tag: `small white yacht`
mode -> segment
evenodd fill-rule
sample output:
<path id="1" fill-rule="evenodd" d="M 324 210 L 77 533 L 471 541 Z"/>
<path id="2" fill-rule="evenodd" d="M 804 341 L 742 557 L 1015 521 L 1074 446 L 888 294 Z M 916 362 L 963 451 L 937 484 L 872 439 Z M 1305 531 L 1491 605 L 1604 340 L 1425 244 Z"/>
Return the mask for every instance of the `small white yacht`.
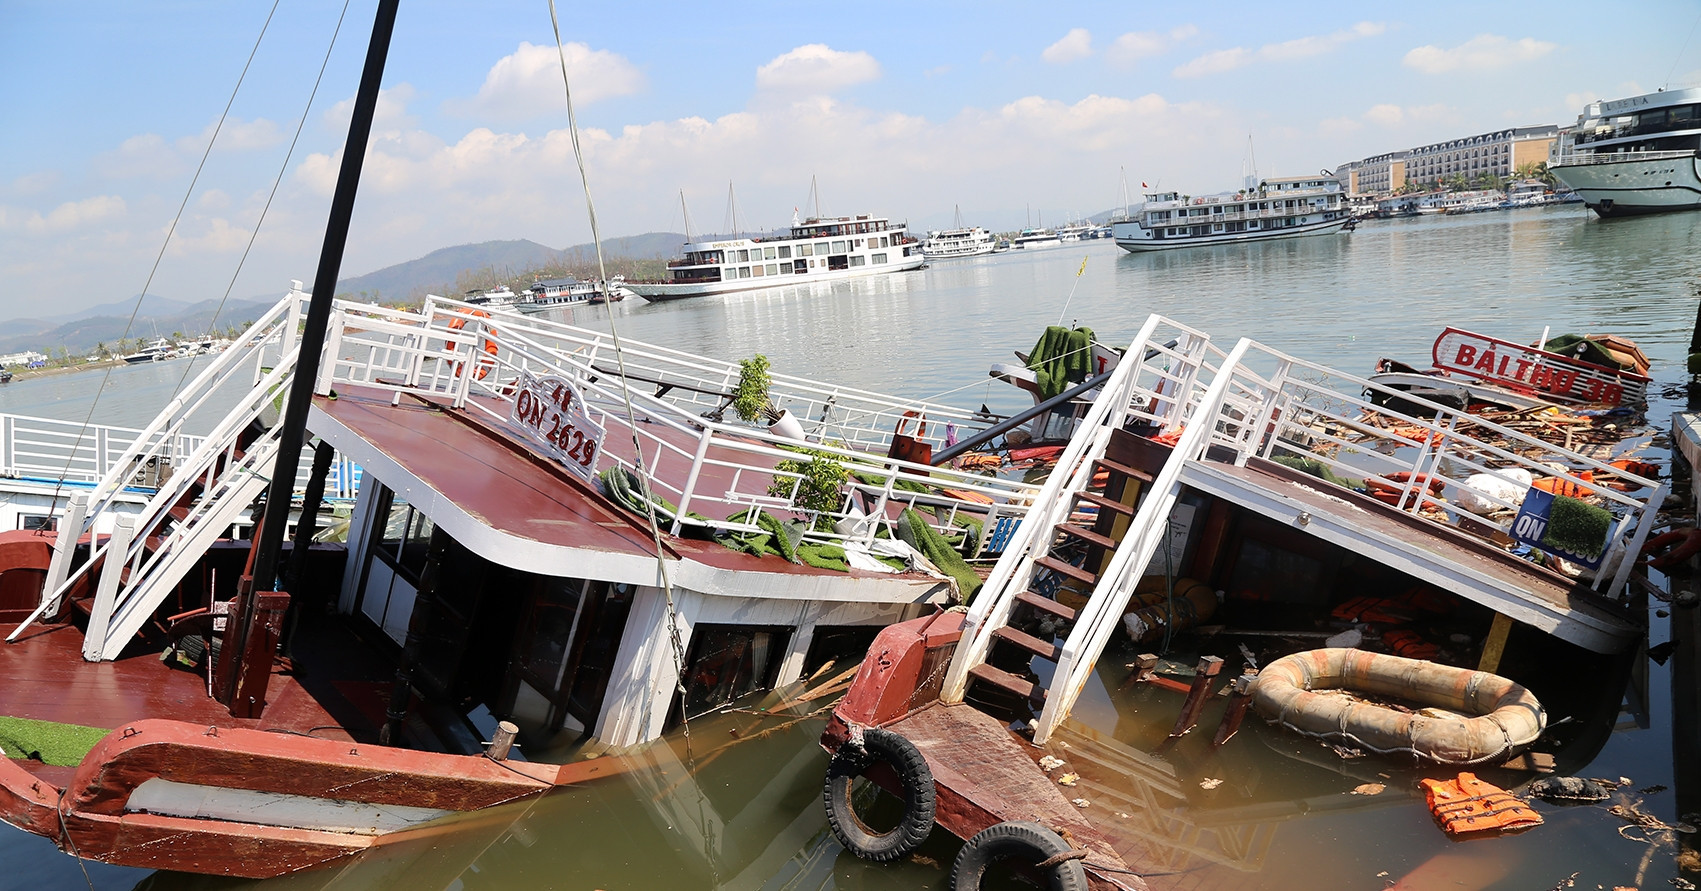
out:
<path id="1" fill-rule="evenodd" d="M 1351 220 L 1339 182 L 1331 177 L 1315 176 L 1265 179 L 1254 189 L 1227 194 L 1189 198 L 1176 192 L 1147 193 L 1143 210 L 1135 219 L 1113 223 L 1113 233 L 1118 246 L 1133 253 L 1215 244 L 1223 244 L 1334 233 L 1348 227 Z"/>
<path id="2" fill-rule="evenodd" d="M 928 260 L 935 260 L 986 255 L 995 252 L 997 245 L 990 232 L 980 227 L 966 227 L 958 208 L 953 228 L 944 230 L 929 230 L 927 239 L 922 246 L 922 253 Z"/>
<path id="3" fill-rule="evenodd" d="M 1020 249 L 1027 249 L 1056 246 L 1062 242 L 1056 230 L 1044 228 L 1027 228 L 1020 231 L 1018 235 L 1013 241 L 1013 247 Z"/>
<path id="4" fill-rule="evenodd" d="M 1701 87 L 1656 92 L 1610 101 L 1588 103 L 1574 125 L 1561 131 L 1548 165 L 1555 178 L 1580 196 L 1585 204 L 1603 218 L 1701 208 L 1701 163 L 1696 155 L 1701 146 Z"/>

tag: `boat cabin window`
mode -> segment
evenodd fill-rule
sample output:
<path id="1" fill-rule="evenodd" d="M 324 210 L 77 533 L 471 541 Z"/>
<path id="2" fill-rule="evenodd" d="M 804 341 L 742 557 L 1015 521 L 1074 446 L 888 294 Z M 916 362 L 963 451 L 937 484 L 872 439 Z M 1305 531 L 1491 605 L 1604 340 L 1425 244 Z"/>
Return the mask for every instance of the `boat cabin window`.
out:
<path id="1" fill-rule="evenodd" d="M 384 523 L 376 549 L 389 559 L 397 570 L 416 583 L 425 565 L 429 543 L 434 526 L 431 520 L 401 498 L 389 493 Z"/>
<path id="2" fill-rule="evenodd" d="M 812 244 L 801 244 L 796 247 L 797 256 L 802 257 L 809 257 L 813 255 Z"/>
<path id="3" fill-rule="evenodd" d="M 846 250 L 847 241 L 833 241 L 831 251 L 833 253 L 844 253 Z"/>
<path id="4" fill-rule="evenodd" d="M 887 263 L 887 254 L 883 253 L 876 253 L 871 256 L 870 260 L 871 264 L 876 265 Z"/>
<path id="5" fill-rule="evenodd" d="M 783 626 L 758 627 L 702 623 L 692 630 L 690 652 L 686 661 L 685 692 L 674 708 L 674 724 L 681 717 L 696 717 L 724 706 L 753 692 L 772 688 L 788 647 L 791 629 Z"/>
<path id="6" fill-rule="evenodd" d="M 763 255 L 762 259 L 776 259 L 776 248 L 772 247 L 763 248 Z"/>
<path id="7" fill-rule="evenodd" d="M 18 529 L 22 530 L 57 531 L 57 517 L 52 515 L 38 514 L 20 514 Z"/>
<path id="8" fill-rule="evenodd" d="M 860 267 L 866 265 L 867 258 L 861 255 L 852 255 L 849 259 L 849 265 L 852 267 Z"/>
<path id="9" fill-rule="evenodd" d="M 791 259 L 791 246 L 781 246 L 777 248 L 778 254 L 778 259 Z"/>
<path id="10" fill-rule="evenodd" d="M 804 661 L 801 677 L 806 679 L 850 669 L 859 665 L 882 626 L 876 625 L 851 625 L 847 626 L 817 626 Z"/>

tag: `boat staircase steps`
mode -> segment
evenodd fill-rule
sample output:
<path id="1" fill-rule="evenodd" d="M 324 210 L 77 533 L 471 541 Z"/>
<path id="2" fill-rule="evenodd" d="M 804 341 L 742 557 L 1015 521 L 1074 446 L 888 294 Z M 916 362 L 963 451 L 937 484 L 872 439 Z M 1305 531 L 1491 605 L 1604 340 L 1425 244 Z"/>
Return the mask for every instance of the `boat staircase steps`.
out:
<path id="1" fill-rule="evenodd" d="M 89 661 L 113 661 L 137 637 L 214 542 L 223 536 L 265 489 L 278 451 L 280 429 L 275 423 L 275 404 L 290 385 L 298 353 L 295 333 L 307 296 L 298 290 L 267 312 L 229 349 L 220 354 L 170 402 L 91 491 L 77 494 L 60 523 L 39 606 L 6 637 L 11 642 L 36 622 L 71 611 L 85 617 L 83 655 Z M 173 468 L 139 512 L 121 509 L 116 495 L 130 487 L 135 468 L 152 461 Z M 211 428 L 190 450 L 179 447 L 184 429 Z M 75 563 L 79 545 L 87 547 L 86 559 Z"/>
<path id="2" fill-rule="evenodd" d="M 1202 333 L 1183 329 L 1181 337 L 1165 337 L 1176 323 L 1153 316 L 1089 408 L 1030 513 L 1011 540 L 970 610 L 940 696 L 943 702 L 966 702 L 997 716 L 1022 718 L 1022 703 L 1040 712 L 1032 724 L 1035 744 L 1043 745 L 1067 714 L 1168 529 L 1168 518 L 1181 490 L 1179 450 L 1185 443 L 1201 451 L 1211 425 L 1186 426 L 1187 414 L 1213 399 L 1196 391 L 1212 374 L 1210 363 L 1221 356 Z M 1176 449 L 1131 432 L 1131 428 L 1177 438 Z"/>

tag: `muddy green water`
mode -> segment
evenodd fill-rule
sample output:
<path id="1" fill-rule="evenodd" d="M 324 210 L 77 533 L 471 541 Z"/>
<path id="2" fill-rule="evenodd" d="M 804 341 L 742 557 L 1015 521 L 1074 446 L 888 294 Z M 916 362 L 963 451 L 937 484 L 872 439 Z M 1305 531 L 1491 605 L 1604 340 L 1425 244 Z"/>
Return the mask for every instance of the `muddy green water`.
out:
<path id="1" fill-rule="evenodd" d="M 1571 207 L 1365 224 L 1353 235 L 1132 257 L 1104 241 L 948 263 L 875 281 L 558 312 L 578 324 L 605 328 L 611 313 L 625 336 L 731 360 L 765 352 L 778 370 L 908 396 L 1011 409 L 1027 401 L 986 376 L 986 367 L 1032 345 L 1044 325 L 1078 320 L 1109 342 L 1126 343 L 1149 312 L 1161 312 L 1228 342 L 1246 335 L 1302 357 L 1363 374 L 1380 355 L 1423 364 L 1440 326 L 1455 325 L 1510 339 L 1531 341 L 1543 331 L 1612 331 L 1636 339 L 1655 362 L 1656 394 L 1649 416 L 1662 428 L 1675 408 L 1701 277 L 1701 213 L 1601 223 Z M 822 720 L 738 712 L 693 722 L 690 744 L 680 735 L 625 756 L 629 773 L 472 820 L 441 836 L 389 849 L 347 867 L 263 883 L 267 888 L 634 889 L 944 889 L 957 842 L 939 832 L 908 861 L 867 865 L 844 852 L 828 832 L 819 799 L 826 758 L 814 744 Z M 1195 854 L 1180 853 L 1154 887 L 1317 888 L 1549 889 L 1575 874 L 1576 888 L 1667 888 L 1678 873 L 1671 833 L 1628 833 L 1603 806 L 1560 808 L 1538 804 L 1547 824 L 1515 837 L 1453 844 L 1440 835 L 1403 773 L 1365 760 L 1345 763 L 1252 723 L 1215 756 L 1191 740 L 1168 760 L 1180 783 L 1228 776 L 1218 795 L 1192 795 L 1190 818 L 1245 801 L 1267 804 L 1273 816 L 1210 832 Z M 1648 662 L 1645 727 L 1631 712 L 1593 721 L 1604 741 L 1578 774 L 1632 779 L 1632 789 L 1673 785 L 1670 672 Z M 0 889 L 85 887 L 79 863 L 40 839 L 0 827 Z M 169 393 L 185 362 L 116 370 L 99 420 L 140 426 Z M 94 373 L 15 383 L 0 390 L 2 411 L 81 419 L 98 382 Z M 254 884 L 87 864 L 88 882 L 97 888 L 222 888 Z M 1148 740 L 1174 719 L 1174 702 L 1154 706 L 1116 728 L 1125 739 Z M 1673 791 L 1629 792 L 1645 813 L 1678 823 Z M 1377 797 L 1343 798 L 1367 775 L 1389 774 L 1389 791 Z M 1651 643 L 1666 639 L 1666 623 L 1652 620 Z M 1224 838 L 1242 838 L 1243 850 L 1223 853 Z M 1083 701 L 1108 703 L 1108 686 Z M 1184 821 L 1155 812 L 1155 826 Z"/>

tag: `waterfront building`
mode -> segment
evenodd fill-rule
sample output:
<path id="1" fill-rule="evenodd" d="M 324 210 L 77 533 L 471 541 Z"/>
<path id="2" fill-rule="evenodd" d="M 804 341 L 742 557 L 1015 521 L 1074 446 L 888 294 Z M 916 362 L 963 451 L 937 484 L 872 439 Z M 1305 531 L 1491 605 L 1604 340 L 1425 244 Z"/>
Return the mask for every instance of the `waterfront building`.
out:
<path id="1" fill-rule="evenodd" d="M 1506 129 L 1414 148 L 1406 152 L 1405 183 L 1433 184 L 1457 175 L 1470 179 L 1486 173 L 1506 178 L 1525 163 L 1546 162 L 1552 145 L 1559 132 L 1556 124 Z"/>
<path id="2" fill-rule="evenodd" d="M 1374 156 L 1343 166 L 1336 173 L 1349 195 L 1388 195 L 1406 185 L 1434 186 L 1453 176 L 1463 176 L 1468 180 L 1486 174 L 1509 178 L 1520 167 L 1528 163 L 1545 162 L 1560 131 L 1555 124 L 1504 129 Z"/>

